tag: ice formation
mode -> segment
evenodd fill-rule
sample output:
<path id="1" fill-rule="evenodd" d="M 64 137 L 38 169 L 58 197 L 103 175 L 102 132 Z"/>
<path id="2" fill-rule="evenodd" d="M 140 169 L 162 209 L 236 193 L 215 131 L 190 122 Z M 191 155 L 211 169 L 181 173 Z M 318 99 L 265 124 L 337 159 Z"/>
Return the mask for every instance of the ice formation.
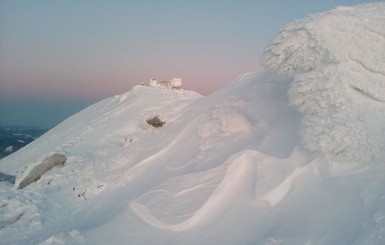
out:
<path id="1" fill-rule="evenodd" d="M 302 132 L 303 143 L 308 149 L 325 154 L 334 162 L 356 165 L 375 163 L 382 161 L 385 157 L 385 28 L 385 3 L 376 3 L 351 7 L 340 7 L 324 13 L 312 15 L 305 19 L 289 25 L 274 38 L 266 50 L 262 61 L 267 68 L 295 77 L 288 92 L 291 103 L 304 113 Z"/>

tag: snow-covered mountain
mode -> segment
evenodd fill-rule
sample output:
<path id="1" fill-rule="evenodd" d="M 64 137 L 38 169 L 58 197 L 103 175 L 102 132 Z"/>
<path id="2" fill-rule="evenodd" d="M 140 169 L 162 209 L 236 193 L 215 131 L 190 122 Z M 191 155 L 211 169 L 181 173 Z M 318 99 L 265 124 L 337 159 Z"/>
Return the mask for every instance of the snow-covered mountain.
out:
<path id="1" fill-rule="evenodd" d="M 0 244 L 277 244 L 385 244 L 385 202 L 384 121 L 385 51 L 385 3 L 378 3 L 338 8 L 289 25 L 275 38 L 266 50 L 263 64 L 274 71 L 246 74 L 206 98 L 189 91 L 174 91 L 138 86 L 126 93 L 101 101 L 74 115 L 26 147 L 0 161 L 0 171 L 3 175 L 17 177 L 14 184 L 11 177 L 0 180 Z M 154 117 L 165 123 L 160 127 L 153 127 L 147 122 Z"/>
<path id="2" fill-rule="evenodd" d="M 35 127 L 19 126 L 0 126 L 0 159 L 13 153 L 17 151 L 34 140 L 39 137 L 43 134 L 49 130 Z"/>

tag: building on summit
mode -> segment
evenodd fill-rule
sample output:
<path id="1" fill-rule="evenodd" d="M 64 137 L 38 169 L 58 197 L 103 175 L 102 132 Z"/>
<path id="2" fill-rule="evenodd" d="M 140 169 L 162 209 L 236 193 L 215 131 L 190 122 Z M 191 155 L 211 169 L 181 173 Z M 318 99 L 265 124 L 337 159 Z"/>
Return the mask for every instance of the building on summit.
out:
<path id="1" fill-rule="evenodd" d="M 182 86 L 182 79 L 180 78 L 174 78 L 168 81 L 159 81 L 156 79 L 151 77 L 149 85 L 151 87 L 162 89 L 176 90 L 180 90 Z"/>

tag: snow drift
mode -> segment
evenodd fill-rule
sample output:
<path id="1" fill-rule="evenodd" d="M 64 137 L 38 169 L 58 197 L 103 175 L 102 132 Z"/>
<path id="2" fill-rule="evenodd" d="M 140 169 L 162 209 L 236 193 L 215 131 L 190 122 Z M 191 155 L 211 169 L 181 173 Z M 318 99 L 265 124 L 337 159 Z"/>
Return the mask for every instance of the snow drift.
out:
<path id="1" fill-rule="evenodd" d="M 351 7 L 343 7 L 321 14 L 315 15 L 286 27 L 273 41 L 267 49 L 264 59 L 265 65 L 287 75 L 281 75 L 271 72 L 245 74 L 206 98 L 189 91 L 170 91 L 138 86 L 128 92 L 99 102 L 73 116 L 26 147 L 0 161 L 0 172 L 15 177 L 17 184 L 53 152 L 65 157 L 65 165 L 39 175 L 40 179 L 19 190 L 8 181 L 0 182 L 0 242 L 6 244 L 227 244 L 328 244 L 385 244 L 385 164 L 381 158 L 384 144 L 380 139 L 383 135 L 383 76 L 381 59 L 384 51 L 383 39 L 385 4 L 368 4 Z M 162 127 L 153 127 L 146 122 L 156 117 L 162 122 Z"/>
<path id="2" fill-rule="evenodd" d="M 334 161 L 351 165 L 382 163 L 385 156 L 385 131 L 383 127 L 385 122 L 385 6 L 382 2 L 377 4 L 361 5 L 354 7 L 339 7 L 328 12 L 314 15 L 289 25 L 275 37 L 270 46 L 266 49 L 264 57 L 264 65 L 276 71 L 293 76 L 294 80 L 289 90 L 290 102 L 298 108 L 305 116 L 303 122 L 302 135 L 304 143 L 309 150 L 322 152 Z"/>

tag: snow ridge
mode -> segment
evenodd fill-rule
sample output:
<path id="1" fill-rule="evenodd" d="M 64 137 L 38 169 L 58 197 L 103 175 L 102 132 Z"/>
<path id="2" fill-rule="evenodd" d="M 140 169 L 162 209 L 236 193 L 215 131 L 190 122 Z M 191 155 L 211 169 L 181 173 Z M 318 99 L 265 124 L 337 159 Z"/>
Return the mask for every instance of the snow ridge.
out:
<path id="1" fill-rule="evenodd" d="M 326 154 L 331 160 L 340 163 L 348 163 L 352 166 L 365 164 L 378 163 L 385 157 L 385 131 L 383 127 L 385 120 L 385 3 L 376 3 L 346 7 L 340 7 L 324 13 L 312 15 L 305 19 L 289 25 L 274 38 L 266 50 L 263 59 L 264 66 L 270 69 L 293 76 L 293 81 L 288 92 L 291 103 L 300 111 L 304 113 L 303 125 L 301 134 L 304 144 L 308 149 Z"/>

